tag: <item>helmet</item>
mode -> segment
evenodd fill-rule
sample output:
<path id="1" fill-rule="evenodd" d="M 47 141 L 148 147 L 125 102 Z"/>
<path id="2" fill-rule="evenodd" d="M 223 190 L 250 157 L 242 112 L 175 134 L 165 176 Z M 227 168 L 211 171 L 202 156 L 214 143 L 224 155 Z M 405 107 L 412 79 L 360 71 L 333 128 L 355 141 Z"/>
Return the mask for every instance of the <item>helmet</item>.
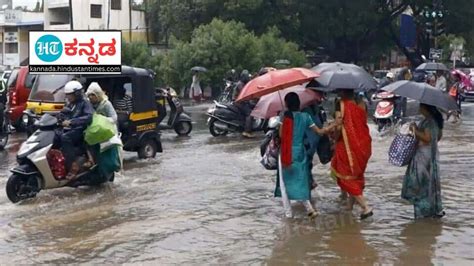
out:
<path id="1" fill-rule="evenodd" d="M 248 70 L 243 70 L 241 73 L 240 77 L 241 81 L 246 82 L 248 82 L 250 79 L 250 74 Z"/>
<path id="2" fill-rule="evenodd" d="M 70 81 L 64 86 L 64 90 L 65 94 L 69 94 L 74 93 L 78 91 L 81 91 L 83 87 L 81 83 L 79 81 L 73 80 L 71 81 Z"/>
<path id="3" fill-rule="evenodd" d="M 386 75 L 386 78 L 392 79 L 396 76 L 391 72 L 388 72 Z"/>

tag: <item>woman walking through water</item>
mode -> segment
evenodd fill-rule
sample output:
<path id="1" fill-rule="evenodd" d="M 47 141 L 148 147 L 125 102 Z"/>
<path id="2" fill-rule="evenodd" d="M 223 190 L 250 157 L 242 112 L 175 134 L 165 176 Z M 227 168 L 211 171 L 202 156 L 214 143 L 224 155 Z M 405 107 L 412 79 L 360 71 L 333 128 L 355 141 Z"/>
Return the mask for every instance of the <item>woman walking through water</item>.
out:
<path id="1" fill-rule="evenodd" d="M 352 210 L 355 201 L 362 207 L 361 220 L 365 219 L 373 215 L 373 210 L 368 204 L 363 194 L 365 186 L 365 173 L 368 162 L 371 156 L 371 138 L 369 128 L 367 122 L 367 109 L 365 103 L 361 100 L 356 100 L 354 90 L 342 89 L 338 91 L 341 99 L 336 103 L 336 119 L 342 119 L 342 125 L 337 128 L 334 135 L 336 142 L 335 150 L 331 163 L 331 175 L 336 178 L 339 186 L 344 194 L 347 193 L 350 195 L 349 202 L 349 209 Z"/>
<path id="2" fill-rule="evenodd" d="M 195 102 L 200 102 L 202 99 L 202 89 L 201 89 L 199 73 L 198 71 L 193 71 L 192 82 L 190 90 L 190 93 L 189 97 Z"/>
<path id="3" fill-rule="evenodd" d="M 312 182 L 310 172 L 309 165 L 303 141 L 305 135 L 306 129 L 310 128 L 319 135 L 327 134 L 336 128 L 337 123 L 322 129 L 318 128 L 314 123 L 309 114 L 300 112 L 300 101 L 297 93 L 288 93 L 284 99 L 288 110 L 284 115 L 283 123 L 280 128 L 281 144 L 281 162 L 277 176 L 277 182 L 275 192 L 275 197 L 282 197 L 285 213 L 288 218 L 293 216 L 290 203 L 290 200 L 302 201 L 307 211 L 310 218 L 316 217 L 317 213 L 310 202 L 311 196 L 311 186 Z"/>
<path id="4" fill-rule="evenodd" d="M 401 197 L 411 202 L 414 206 L 415 219 L 429 217 L 440 218 L 446 215 L 442 207 L 440 183 L 439 168 L 439 159 L 438 142 L 442 137 L 442 132 L 444 125 L 443 117 L 439 110 L 433 106 L 424 104 L 420 104 L 420 112 L 424 118 L 418 126 L 414 124 L 410 127 L 419 142 L 414 156 L 409 164 L 403 182 Z"/>

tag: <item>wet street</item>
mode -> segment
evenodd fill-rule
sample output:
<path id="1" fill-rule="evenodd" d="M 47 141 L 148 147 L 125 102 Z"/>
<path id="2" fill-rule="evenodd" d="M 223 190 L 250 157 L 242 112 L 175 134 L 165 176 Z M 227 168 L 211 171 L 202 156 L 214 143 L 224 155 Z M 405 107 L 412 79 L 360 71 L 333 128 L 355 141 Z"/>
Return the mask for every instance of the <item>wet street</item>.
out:
<path id="1" fill-rule="evenodd" d="M 466 103 L 463 122 L 459 124 L 447 123 L 443 139 L 440 143 L 441 158 L 442 197 L 447 216 L 440 220 L 413 220 L 413 206 L 403 201 L 400 197 L 404 169 L 388 164 L 387 152 L 394 135 L 378 136 L 372 123 L 373 153 L 366 175 L 366 195 L 374 209 L 375 216 L 362 222 L 358 219 L 359 210 L 346 212 L 339 200 L 339 190 L 336 183 L 328 176 L 328 166 L 319 165 L 313 170 L 319 186 L 313 194 L 320 216 L 314 221 L 307 220 L 303 206 L 295 205 L 295 219 L 285 219 L 281 202 L 273 197 L 275 173 L 260 166 L 259 139 L 248 140 L 235 135 L 219 138 L 212 137 L 207 129 L 205 112 L 209 105 L 187 107 L 195 122 L 191 137 L 178 138 L 173 131 L 165 132 L 162 137 L 164 152 L 152 160 L 138 160 L 135 153 L 126 153 L 125 170 L 117 176 L 114 183 L 95 188 L 67 188 L 43 191 L 34 199 L 18 204 L 9 203 L 4 190 L 10 168 L 14 166 L 16 152 L 25 136 L 15 135 L 6 150 L 0 154 L 0 264 L 73 263 L 104 264 L 151 264 L 155 265 L 178 264 L 235 264 L 370 265 L 394 264 L 405 265 L 474 265 L 474 253 L 474 103 Z"/>

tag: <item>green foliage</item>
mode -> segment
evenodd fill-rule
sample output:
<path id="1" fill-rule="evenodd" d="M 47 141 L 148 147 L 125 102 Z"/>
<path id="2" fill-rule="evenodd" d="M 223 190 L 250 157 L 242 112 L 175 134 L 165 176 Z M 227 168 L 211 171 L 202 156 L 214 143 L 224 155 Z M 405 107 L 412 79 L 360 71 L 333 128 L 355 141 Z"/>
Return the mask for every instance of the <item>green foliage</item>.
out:
<path id="1" fill-rule="evenodd" d="M 170 41 L 172 47 L 170 51 L 152 56 L 150 49 L 145 43 L 128 43 L 122 42 L 122 64 L 151 69 L 157 73 L 156 83 L 160 85 L 169 85 L 178 90 L 184 86 L 189 85 L 192 75 L 190 69 L 194 66 L 205 66 L 209 71 L 202 75 L 201 82 L 215 87 L 221 85 L 222 80 L 230 69 L 235 69 L 239 71 L 246 69 L 254 73 L 264 66 L 272 66 L 276 60 L 283 59 L 290 61 L 291 66 L 302 66 L 305 62 L 305 54 L 300 51 L 295 43 L 285 41 L 276 28 L 272 28 L 259 37 L 246 29 L 244 24 L 233 21 L 226 22 L 216 19 L 209 24 L 201 26 L 195 29 L 189 42 L 183 41 L 173 38 Z"/>

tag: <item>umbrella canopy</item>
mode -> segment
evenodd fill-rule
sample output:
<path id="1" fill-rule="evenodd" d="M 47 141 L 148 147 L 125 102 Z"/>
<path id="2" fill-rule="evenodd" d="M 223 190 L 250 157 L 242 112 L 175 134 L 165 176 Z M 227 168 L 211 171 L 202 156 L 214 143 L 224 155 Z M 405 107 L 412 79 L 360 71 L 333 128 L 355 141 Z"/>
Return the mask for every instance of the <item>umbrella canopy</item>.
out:
<path id="1" fill-rule="evenodd" d="M 208 71 L 205 67 L 199 66 L 193 66 L 195 67 L 191 68 L 191 71 L 202 72 L 206 72 Z"/>
<path id="2" fill-rule="evenodd" d="M 238 101 L 243 101 L 258 98 L 265 95 L 293 86 L 305 83 L 310 81 L 319 76 L 319 74 L 313 71 L 307 69 L 301 68 L 291 68 L 289 69 L 277 70 L 271 71 L 248 82 L 245 86 L 241 91 L 237 100 Z"/>
<path id="3" fill-rule="evenodd" d="M 426 62 L 428 63 L 424 63 L 417 67 L 416 70 L 436 71 L 440 70 L 441 71 L 448 71 L 448 69 L 445 65 L 441 63 L 431 62 Z"/>
<path id="4" fill-rule="evenodd" d="M 322 63 L 311 69 L 319 73 L 320 73 L 320 77 L 316 79 L 322 87 L 325 87 L 332 90 L 339 89 L 353 89 L 359 91 L 365 91 L 377 88 L 377 84 L 373 77 L 362 68 L 353 64 L 349 64 L 337 62 L 332 63 Z"/>
<path id="5" fill-rule="evenodd" d="M 409 81 L 404 80 L 402 81 L 398 81 L 384 87 L 380 90 L 388 91 L 401 96 L 416 100 L 422 103 L 438 107 L 447 110 L 457 110 L 458 108 L 457 104 L 450 96 L 435 88 L 425 83 L 420 83 Z"/>
<path id="6" fill-rule="evenodd" d="M 321 102 L 323 98 L 322 92 L 321 94 L 313 90 L 306 89 L 304 86 L 295 86 L 276 92 L 261 97 L 251 114 L 253 116 L 259 118 L 267 119 L 278 115 L 278 112 L 285 110 L 284 98 L 288 93 L 293 92 L 299 95 L 300 101 L 300 108 L 304 108 L 313 104 L 317 102 Z"/>

